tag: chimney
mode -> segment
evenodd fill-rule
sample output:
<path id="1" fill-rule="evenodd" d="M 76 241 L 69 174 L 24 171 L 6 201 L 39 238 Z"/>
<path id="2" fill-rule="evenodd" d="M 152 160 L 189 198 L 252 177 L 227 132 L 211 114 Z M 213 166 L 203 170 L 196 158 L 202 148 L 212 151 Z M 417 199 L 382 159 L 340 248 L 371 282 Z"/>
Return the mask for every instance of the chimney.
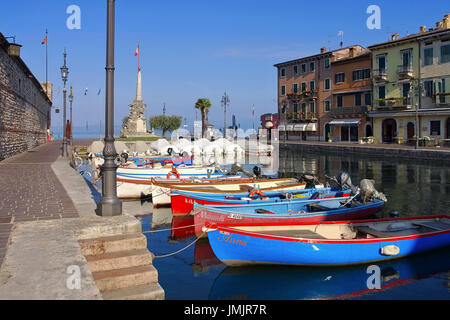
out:
<path id="1" fill-rule="evenodd" d="M 392 37 L 392 41 L 398 40 L 399 38 L 399 33 L 393 33 L 391 37 Z"/>
<path id="2" fill-rule="evenodd" d="M 443 22 L 443 28 L 447 29 L 450 28 L 450 14 L 446 14 L 444 17 Z"/>
<path id="3" fill-rule="evenodd" d="M 420 29 L 420 33 L 425 33 L 426 31 L 426 26 L 421 26 Z"/>
<path id="4" fill-rule="evenodd" d="M 355 55 L 355 48 L 354 47 L 350 47 L 349 50 L 349 57 L 354 57 Z"/>
<path id="5" fill-rule="evenodd" d="M 443 22 L 442 21 L 438 21 L 437 23 L 436 21 L 436 29 L 442 29 L 443 27 Z"/>
<path id="6" fill-rule="evenodd" d="M 323 47 L 320 49 L 320 53 L 325 53 L 327 51 L 326 48 L 327 47 Z"/>

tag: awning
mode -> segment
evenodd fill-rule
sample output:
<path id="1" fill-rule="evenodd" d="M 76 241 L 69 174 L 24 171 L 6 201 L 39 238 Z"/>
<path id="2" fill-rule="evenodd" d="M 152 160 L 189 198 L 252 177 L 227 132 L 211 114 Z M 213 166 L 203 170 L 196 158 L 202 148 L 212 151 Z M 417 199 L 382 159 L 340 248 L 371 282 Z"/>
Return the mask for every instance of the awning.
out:
<path id="1" fill-rule="evenodd" d="M 268 121 L 265 123 L 265 127 L 268 129 L 274 128 L 272 127 L 274 126 L 272 121 Z"/>
<path id="2" fill-rule="evenodd" d="M 295 124 L 293 130 L 296 131 L 306 131 L 306 129 L 307 125 L 305 124 Z"/>
<path id="3" fill-rule="evenodd" d="M 278 128 L 279 131 L 285 131 L 285 125 L 279 125 Z"/>
<path id="4" fill-rule="evenodd" d="M 286 131 L 293 131 L 294 125 L 290 124 L 286 125 Z"/>
<path id="5" fill-rule="evenodd" d="M 329 125 L 343 126 L 355 125 L 359 125 L 361 119 L 340 119 L 338 120 L 334 120 L 330 122 L 329 121 Z"/>
<path id="6" fill-rule="evenodd" d="M 307 125 L 306 130 L 307 131 L 317 131 L 317 124 L 315 123 L 311 123 Z"/>

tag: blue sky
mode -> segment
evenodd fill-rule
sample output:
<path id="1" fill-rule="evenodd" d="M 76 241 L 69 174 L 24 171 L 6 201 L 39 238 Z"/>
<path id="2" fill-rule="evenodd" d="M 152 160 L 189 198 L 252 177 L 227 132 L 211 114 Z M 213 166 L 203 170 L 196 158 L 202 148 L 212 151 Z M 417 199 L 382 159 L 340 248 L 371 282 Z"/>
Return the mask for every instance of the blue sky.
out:
<path id="1" fill-rule="evenodd" d="M 257 121 L 261 113 L 276 112 L 277 85 L 275 63 L 318 53 L 322 46 L 335 50 L 339 44 L 338 31 L 344 31 L 344 45 L 358 44 L 365 46 L 388 40 L 390 33 L 399 32 L 401 36 L 418 32 L 420 25 L 432 27 L 450 11 L 449 0 L 411 1 L 354 1 L 230 0 L 224 1 L 182 0 L 164 1 L 142 0 L 116 0 L 115 108 L 117 125 L 129 111 L 128 106 L 135 98 L 137 59 L 133 56 L 139 39 L 141 43 L 141 62 L 143 82 L 143 98 L 148 107 L 147 116 L 162 114 L 162 104 L 166 103 L 167 113 L 185 116 L 189 125 L 196 119 L 194 105 L 197 98 L 205 97 L 211 100 L 210 122 L 219 127 L 223 126 L 223 111 L 220 100 L 224 92 L 228 93 L 231 101 L 227 121 L 231 123 L 231 115 L 235 114 L 242 128 L 252 128 L 252 104 L 256 109 Z M 58 96 L 57 91 L 62 85 L 59 69 L 62 65 L 64 48 L 68 51 L 69 85 L 74 85 L 74 125 L 85 127 L 87 120 L 91 129 L 104 119 L 106 0 L 23 0 L 3 2 L 0 12 L 0 31 L 6 36 L 16 35 L 16 42 L 22 44 L 22 58 L 40 81 L 45 81 L 45 47 L 41 45 L 47 27 L 49 33 L 49 80 L 54 83 L 54 105 L 62 106 L 62 91 Z M 366 10 L 369 5 L 378 5 L 381 10 L 381 30 L 369 30 L 366 26 L 367 15 Z M 68 30 L 66 8 L 74 4 L 81 8 L 81 30 Z M 84 95 L 86 86 L 89 92 Z"/>

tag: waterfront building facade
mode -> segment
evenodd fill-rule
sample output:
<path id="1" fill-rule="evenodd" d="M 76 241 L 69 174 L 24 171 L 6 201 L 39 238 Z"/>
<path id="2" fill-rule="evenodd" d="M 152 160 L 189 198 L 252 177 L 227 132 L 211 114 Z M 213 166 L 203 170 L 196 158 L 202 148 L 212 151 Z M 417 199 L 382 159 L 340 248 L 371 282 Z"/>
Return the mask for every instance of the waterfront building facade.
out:
<path id="1" fill-rule="evenodd" d="M 332 62 L 332 79 L 333 85 L 332 96 L 328 104 L 326 99 L 325 113 L 328 111 L 329 121 L 324 123 L 324 137 L 329 141 L 357 142 L 363 137 L 369 137 L 373 134 L 371 122 L 368 113 L 372 107 L 372 83 L 371 79 L 372 63 L 370 51 L 366 50 L 357 54 L 351 53 L 349 57 Z"/>
<path id="2" fill-rule="evenodd" d="M 369 114 L 373 119 L 373 130 L 377 143 L 400 143 L 414 144 L 417 138 L 437 141 L 447 137 L 447 120 L 450 115 L 448 107 L 446 91 L 450 91 L 447 86 L 446 80 L 449 76 L 450 52 L 449 40 L 450 16 L 446 15 L 443 21 L 438 22 L 435 29 L 426 30 L 425 26 L 420 27 L 420 32 L 415 34 L 400 38 L 398 34 L 393 34 L 391 41 L 378 44 L 368 47 L 372 52 L 372 62 L 374 109 Z"/>
<path id="3" fill-rule="evenodd" d="M 330 121 L 328 113 L 332 99 L 332 62 L 348 57 L 352 54 L 358 54 L 364 50 L 360 45 L 350 46 L 332 51 L 327 51 L 326 48 L 321 48 L 320 54 L 310 56 L 276 64 L 278 79 L 278 106 L 280 139 L 314 141 L 321 141 L 325 140 L 325 136 L 324 132 L 325 128 L 324 124 Z"/>

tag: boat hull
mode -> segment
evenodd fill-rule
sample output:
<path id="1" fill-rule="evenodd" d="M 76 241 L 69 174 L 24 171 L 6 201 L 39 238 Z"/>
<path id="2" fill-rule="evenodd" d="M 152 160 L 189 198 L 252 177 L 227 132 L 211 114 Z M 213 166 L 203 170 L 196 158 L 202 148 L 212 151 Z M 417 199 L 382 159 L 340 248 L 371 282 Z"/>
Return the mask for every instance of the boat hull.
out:
<path id="1" fill-rule="evenodd" d="M 196 234 L 198 235 L 203 233 L 202 229 L 204 225 L 213 224 L 220 226 L 234 226 L 269 225 L 286 225 L 302 223 L 320 223 L 325 221 L 350 220 L 369 218 L 383 209 L 384 202 L 379 201 L 374 203 L 354 208 L 345 208 L 327 211 L 298 213 L 292 213 L 256 214 L 252 214 L 236 212 L 231 212 L 223 210 L 214 210 L 214 208 L 209 209 L 203 207 L 194 214 L 194 222 Z"/>
<path id="2" fill-rule="evenodd" d="M 399 258 L 445 247 L 450 246 L 450 229 L 420 234 L 382 238 L 354 239 L 321 239 L 290 237 L 286 237 L 264 233 L 246 231 L 241 228 L 218 227 L 208 233 L 208 238 L 215 255 L 224 263 L 229 266 L 238 266 L 256 264 L 305 265 L 320 266 L 349 265 L 371 263 Z M 388 246 L 394 246 L 399 249 L 399 253 L 395 255 L 384 254 L 382 249 Z M 398 221 L 403 219 L 390 219 Z M 351 223 L 347 221 L 338 223 Z"/>

